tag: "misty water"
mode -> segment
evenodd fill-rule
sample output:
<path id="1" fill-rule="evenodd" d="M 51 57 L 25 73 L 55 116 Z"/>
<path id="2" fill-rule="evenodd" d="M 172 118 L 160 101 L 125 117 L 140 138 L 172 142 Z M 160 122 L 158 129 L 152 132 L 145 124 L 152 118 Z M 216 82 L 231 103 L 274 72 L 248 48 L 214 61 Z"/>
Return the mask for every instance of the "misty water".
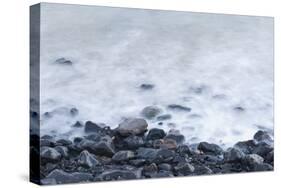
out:
<path id="1" fill-rule="evenodd" d="M 148 10 L 48 4 L 42 3 L 41 20 L 40 98 L 40 106 L 41 134 L 66 135 L 72 137 L 82 135 L 84 130 L 71 127 L 78 120 L 84 122 L 88 120 L 98 123 L 102 123 L 114 128 L 126 117 L 141 117 L 140 112 L 146 106 L 155 105 L 161 108 L 163 114 L 172 114 L 172 119 L 164 121 L 162 125 L 158 125 L 159 121 L 153 120 L 148 120 L 149 128 L 158 127 L 167 130 L 174 128 L 180 130 L 185 136 L 187 142 L 206 141 L 229 145 L 241 140 L 251 139 L 256 130 L 263 129 L 273 132 L 273 19 L 268 17 L 241 16 Z M 176 104 L 191 108 L 191 112 L 179 111 L 173 111 L 166 108 L 171 104 Z M 64 58 L 71 61 L 72 65 L 56 63 L 58 58 Z M 147 91 L 139 87 L 143 84 L 151 84 L 155 86 Z M 80 111 L 77 115 L 71 116 L 69 110 L 74 107 Z M 48 117 L 47 112 L 52 115 Z"/>

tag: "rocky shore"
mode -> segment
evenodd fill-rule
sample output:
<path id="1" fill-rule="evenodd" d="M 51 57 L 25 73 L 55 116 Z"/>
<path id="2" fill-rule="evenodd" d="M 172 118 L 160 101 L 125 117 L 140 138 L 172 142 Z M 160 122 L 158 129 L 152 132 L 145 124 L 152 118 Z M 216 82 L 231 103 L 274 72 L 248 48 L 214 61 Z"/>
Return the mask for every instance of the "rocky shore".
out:
<path id="1" fill-rule="evenodd" d="M 123 121 L 115 129 L 88 121 L 84 124 L 80 122 L 75 123 L 73 127 L 84 129 L 85 136 L 81 137 L 77 137 L 72 140 L 64 139 L 58 139 L 50 135 L 41 135 L 40 140 L 40 151 L 33 149 L 32 152 L 37 152 L 40 157 L 40 183 L 45 185 L 54 184 L 87 182 L 138 179 L 202 175 L 260 171 L 273 171 L 274 161 L 273 157 L 274 155 L 273 140 L 267 131 L 259 131 L 254 134 L 253 139 L 236 143 L 234 146 L 225 150 L 218 145 L 206 142 L 202 142 L 195 144 L 187 144 L 184 137 L 179 131 L 172 129 L 168 132 L 158 128 L 148 129 L 148 124 L 146 120 L 141 118 L 128 118 Z M 188 110 L 175 106 L 170 107 L 178 110 Z M 31 139 L 40 139 L 33 136 Z M 147 112 L 143 113 L 152 114 Z"/>

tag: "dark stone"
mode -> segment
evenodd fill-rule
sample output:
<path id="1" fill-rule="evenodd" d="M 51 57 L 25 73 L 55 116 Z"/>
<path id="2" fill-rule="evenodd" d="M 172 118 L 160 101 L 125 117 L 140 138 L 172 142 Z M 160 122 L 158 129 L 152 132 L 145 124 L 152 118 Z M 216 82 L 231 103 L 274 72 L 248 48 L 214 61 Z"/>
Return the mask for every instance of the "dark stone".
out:
<path id="1" fill-rule="evenodd" d="M 146 107 L 142 110 L 141 115 L 147 119 L 152 119 L 154 118 L 162 112 L 162 110 L 156 106 L 148 106 Z"/>
<path id="2" fill-rule="evenodd" d="M 129 118 L 127 119 L 126 119 L 121 123 L 119 125 L 116 129 L 116 133 L 117 131 L 121 136 L 138 135 L 142 134 L 146 132 L 148 126 L 147 122 L 143 119 L 139 118 Z"/>
<path id="3" fill-rule="evenodd" d="M 247 155 L 243 158 L 243 159 L 242 163 L 249 167 L 251 169 L 252 169 L 257 165 L 262 164 L 264 161 L 264 159 L 260 156 L 256 154 L 249 154 Z"/>
<path id="4" fill-rule="evenodd" d="M 177 142 L 175 140 L 166 138 L 164 139 L 162 144 L 160 144 L 160 148 L 165 149 L 173 149 L 173 150 L 177 148 Z"/>
<path id="5" fill-rule="evenodd" d="M 149 176 L 152 178 L 161 178 L 170 177 L 174 177 L 173 173 L 170 171 L 161 170 L 157 173 L 154 173 Z"/>
<path id="6" fill-rule="evenodd" d="M 141 84 L 140 87 L 141 89 L 146 90 L 151 90 L 155 87 L 154 86 L 153 84 Z"/>
<path id="7" fill-rule="evenodd" d="M 56 141 L 56 145 L 59 146 L 67 146 L 72 144 L 72 141 L 67 139 L 60 139 Z"/>
<path id="8" fill-rule="evenodd" d="M 166 163 L 162 163 L 158 165 L 159 170 L 167 171 L 171 171 L 172 170 L 172 166 L 170 164 Z"/>
<path id="9" fill-rule="evenodd" d="M 260 130 L 259 131 L 255 133 L 254 138 L 256 141 L 260 142 L 264 142 L 268 143 L 268 144 L 273 142 L 273 140 L 268 132 Z"/>
<path id="10" fill-rule="evenodd" d="M 49 135 L 45 135 L 41 137 L 41 139 L 52 140 L 53 138 L 54 137 Z"/>
<path id="11" fill-rule="evenodd" d="M 174 167 L 175 171 L 179 174 L 177 175 L 182 175 L 184 176 L 189 175 L 193 173 L 195 169 L 194 166 L 190 165 L 192 164 L 186 163 L 180 163 Z"/>
<path id="12" fill-rule="evenodd" d="M 80 143 L 83 139 L 82 137 L 76 137 L 73 139 L 73 143 L 76 144 Z"/>
<path id="13" fill-rule="evenodd" d="M 72 65 L 72 61 L 68 60 L 64 58 L 60 58 L 55 61 L 56 64 L 67 65 Z"/>
<path id="14" fill-rule="evenodd" d="M 79 128 L 83 127 L 83 124 L 81 122 L 77 121 L 76 123 L 72 125 L 72 127 Z"/>
<path id="15" fill-rule="evenodd" d="M 191 151 L 188 145 L 179 145 L 176 150 L 176 152 L 180 154 L 181 155 L 186 155 L 186 154 L 190 155 L 191 153 Z"/>
<path id="16" fill-rule="evenodd" d="M 94 145 L 94 153 L 98 155 L 102 155 L 112 157 L 115 153 L 114 145 L 110 142 L 102 141 Z"/>
<path id="17" fill-rule="evenodd" d="M 98 133 L 102 131 L 102 128 L 97 124 L 90 121 L 87 121 L 85 124 L 85 132 L 87 133 L 91 133 L 95 132 Z"/>
<path id="18" fill-rule="evenodd" d="M 253 171 L 272 171 L 273 170 L 273 166 L 269 164 L 265 163 L 261 163 L 263 164 L 255 164 L 253 168 Z"/>
<path id="19" fill-rule="evenodd" d="M 209 167 L 201 165 L 196 165 L 198 166 L 195 166 L 194 174 L 197 175 L 206 175 L 214 173 L 213 172 Z"/>
<path id="20" fill-rule="evenodd" d="M 95 179 L 97 181 L 105 181 L 118 180 L 122 180 L 137 179 L 137 175 L 133 172 L 128 170 L 107 170 L 102 173 L 103 174 L 98 175 Z"/>
<path id="21" fill-rule="evenodd" d="M 49 162 L 54 163 L 58 162 L 61 158 L 61 154 L 56 150 L 54 148 L 48 147 L 41 147 L 40 153 L 40 157 L 42 162 L 45 163 Z"/>
<path id="22" fill-rule="evenodd" d="M 129 162 L 131 165 L 139 167 L 144 165 L 146 162 L 146 160 L 144 159 L 132 159 L 134 160 L 130 160 Z"/>
<path id="23" fill-rule="evenodd" d="M 163 114 L 165 115 L 161 115 L 157 117 L 157 121 L 163 121 L 168 120 L 172 118 L 172 115 L 168 114 Z"/>
<path id="24" fill-rule="evenodd" d="M 227 162 L 240 162 L 245 156 L 245 154 L 240 150 L 236 148 L 230 148 L 225 152 L 224 153 L 224 161 Z"/>
<path id="25" fill-rule="evenodd" d="M 238 112 L 242 112 L 246 110 L 242 107 L 240 106 L 236 106 L 238 107 L 234 107 L 233 109 Z"/>
<path id="26" fill-rule="evenodd" d="M 191 110 L 191 108 L 176 104 L 171 104 L 166 107 L 171 110 L 178 111 L 190 112 Z"/>
<path id="27" fill-rule="evenodd" d="M 89 152 L 85 150 L 81 152 L 79 156 L 78 163 L 80 165 L 87 168 L 92 168 L 100 164 L 95 155 L 89 153 Z"/>
<path id="28" fill-rule="evenodd" d="M 136 157 L 140 159 L 153 160 L 155 159 L 158 151 L 158 149 L 146 148 L 140 147 L 142 148 L 137 149 L 136 153 L 137 151 Z"/>
<path id="29" fill-rule="evenodd" d="M 55 146 L 55 142 L 51 140 L 47 139 L 41 139 L 40 142 L 40 146 L 43 147 L 45 146 L 50 147 L 54 147 Z"/>
<path id="30" fill-rule="evenodd" d="M 267 157 L 265 156 L 273 150 L 273 148 L 270 144 L 269 146 L 266 142 L 261 142 L 259 143 L 258 143 L 256 147 L 253 149 L 252 153 L 257 154 L 263 157 Z"/>
<path id="31" fill-rule="evenodd" d="M 164 130 L 156 128 L 152 128 L 154 129 L 150 129 L 146 138 L 147 140 L 151 140 L 160 139 L 164 138 L 166 135 L 164 131 Z"/>
<path id="32" fill-rule="evenodd" d="M 222 148 L 219 146 L 218 145 L 205 142 L 200 142 L 198 146 L 198 150 L 199 150 L 205 153 L 206 154 L 221 155 L 223 152 Z"/>
<path id="33" fill-rule="evenodd" d="M 83 173 L 79 172 L 71 173 L 64 172 L 63 170 L 56 169 L 51 172 L 51 173 L 46 176 L 46 177 L 47 178 L 42 181 L 46 183 L 48 182 L 52 182 L 53 183 L 55 181 L 51 181 L 49 180 L 54 179 L 57 184 L 70 183 L 77 183 L 93 181 L 93 176 L 89 173 Z"/>
<path id="34" fill-rule="evenodd" d="M 250 140 L 246 141 L 243 141 L 239 142 L 234 145 L 234 148 L 240 149 L 243 153 L 247 154 L 251 154 L 256 146 L 256 144 L 254 140 Z"/>
<path id="35" fill-rule="evenodd" d="M 56 146 L 54 149 L 58 151 L 61 155 L 63 158 L 68 158 L 69 156 L 68 148 L 64 146 Z"/>
<path id="36" fill-rule="evenodd" d="M 151 175 L 157 173 L 158 172 L 158 168 L 156 164 L 154 163 L 152 163 L 152 164 L 144 166 L 142 172 L 144 176 L 152 177 L 151 176 Z"/>
<path id="37" fill-rule="evenodd" d="M 114 154 L 112 158 L 112 160 L 118 162 L 123 161 L 127 161 L 134 158 L 135 156 L 134 152 L 129 150 L 125 150 L 127 151 L 120 151 Z"/>
<path id="38" fill-rule="evenodd" d="M 165 162 L 169 162 L 172 161 L 175 155 L 175 152 L 171 150 L 167 149 L 158 149 L 155 157 L 152 161 L 158 164 L 161 163 Z"/>
<path id="39" fill-rule="evenodd" d="M 274 160 L 274 150 L 272 150 L 272 151 L 268 153 L 265 157 L 265 162 L 272 164 Z"/>
<path id="40" fill-rule="evenodd" d="M 130 136 L 129 136 L 124 139 L 123 140 L 122 145 L 125 147 L 123 148 L 132 149 L 136 149 L 140 147 L 144 146 L 144 141 L 143 137 L 132 135 Z"/>
<path id="41" fill-rule="evenodd" d="M 98 142 L 102 139 L 101 138 L 100 134 L 96 133 L 91 133 L 91 134 L 85 137 L 86 139 L 96 142 Z"/>
<path id="42" fill-rule="evenodd" d="M 170 130 L 168 134 L 163 138 L 166 139 L 172 139 L 176 141 L 179 145 L 184 143 L 185 139 L 184 135 L 180 134 L 180 132 L 176 130 Z"/>
<path id="43" fill-rule="evenodd" d="M 70 114 L 73 116 L 77 116 L 79 112 L 80 111 L 76 108 L 71 108 L 70 110 Z"/>

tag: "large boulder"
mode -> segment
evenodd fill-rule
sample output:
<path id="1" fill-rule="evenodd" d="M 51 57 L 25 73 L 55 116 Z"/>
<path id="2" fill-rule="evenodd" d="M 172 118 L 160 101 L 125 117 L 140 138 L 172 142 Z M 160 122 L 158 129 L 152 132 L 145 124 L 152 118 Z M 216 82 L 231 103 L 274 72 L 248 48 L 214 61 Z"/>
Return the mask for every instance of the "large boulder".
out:
<path id="1" fill-rule="evenodd" d="M 146 132 L 148 126 L 147 122 L 143 119 L 139 118 L 128 118 L 119 124 L 120 125 L 116 128 L 116 132 L 120 134 L 121 136 L 138 135 L 142 134 Z"/>

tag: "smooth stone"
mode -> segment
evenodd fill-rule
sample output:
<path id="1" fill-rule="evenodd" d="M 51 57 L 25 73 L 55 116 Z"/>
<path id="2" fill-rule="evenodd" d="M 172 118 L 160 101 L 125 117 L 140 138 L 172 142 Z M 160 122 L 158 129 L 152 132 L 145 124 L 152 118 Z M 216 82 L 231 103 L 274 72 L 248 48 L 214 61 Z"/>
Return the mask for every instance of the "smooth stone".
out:
<path id="1" fill-rule="evenodd" d="M 92 168 L 100 164 L 95 155 L 89 153 L 89 152 L 85 150 L 81 152 L 79 156 L 78 163 L 80 165 L 87 168 Z"/>
<path id="2" fill-rule="evenodd" d="M 168 134 L 163 138 L 166 139 L 172 139 L 176 141 L 178 145 L 183 144 L 185 140 L 185 139 L 184 135 L 180 134 L 180 132 L 176 130 L 170 130 Z"/>
<path id="3" fill-rule="evenodd" d="M 61 157 L 61 155 L 58 151 L 53 148 L 49 147 L 42 147 L 40 151 L 40 157 L 43 163 L 44 162 L 48 162 L 55 163 L 59 161 L 60 161 Z"/>
<path id="4" fill-rule="evenodd" d="M 248 141 L 243 141 L 239 142 L 234 145 L 234 148 L 240 149 L 243 153 L 247 154 L 251 154 L 256 146 L 256 142 L 253 140 L 246 140 Z"/>
<path id="5" fill-rule="evenodd" d="M 85 124 L 85 132 L 88 133 L 94 133 L 92 132 L 100 133 L 102 130 L 102 128 L 97 124 L 90 121 L 87 121 Z"/>
<path id="6" fill-rule="evenodd" d="M 55 180 L 57 184 L 70 183 L 78 183 L 91 181 L 93 180 L 93 176 L 89 173 L 76 172 L 74 173 L 68 173 L 62 170 L 56 169 L 51 172 L 51 173 L 46 176 L 47 179 L 53 179 Z"/>
<path id="7" fill-rule="evenodd" d="M 157 121 L 163 121 L 168 120 L 172 118 L 172 115 L 170 114 L 165 114 L 163 115 L 157 116 L 156 120 L 157 118 Z"/>
<path id="8" fill-rule="evenodd" d="M 141 112 L 141 115 L 147 119 L 152 119 L 154 118 L 162 112 L 162 111 L 159 107 L 155 106 L 149 106 L 145 107 Z"/>
<path id="9" fill-rule="evenodd" d="M 166 132 L 165 134 L 164 130 L 156 128 L 151 128 L 153 129 L 150 129 L 146 138 L 148 140 L 152 140 L 161 139 L 165 137 L 166 136 Z"/>
<path id="10" fill-rule="evenodd" d="M 148 126 L 147 122 L 143 119 L 139 118 L 129 118 L 127 119 L 126 119 L 121 123 L 119 125 L 116 129 L 116 131 L 122 136 L 137 135 L 144 134 L 142 133 L 146 132 Z"/>
<path id="11" fill-rule="evenodd" d="M 137 151 L 136 157 L 140 159 L 152 160 L 155 159 L 158 151 L 158 149 L 148 148 L 140 147 L 142 148 L 137 149 L 136 153 Z"/>
<path id="12" fill-rule="evenodd" d="M 118 180 L 122 180 L 137 179 L 137 175 L 133 172 L 128 170 L 107 170 L 102 173 L 103 174 L 98 175 L 95 179 L 97 181 L 105 181 Z"/>
<path id="13" fill-rule="evenodd" d="M 256 154 L 249 154 L 244 157 L 242 162 L 251 168 L 255 168 L 253 167 L 258 164 L 262 164 L 264 161 L 264 159 L 260 156 Z"/>
<path id="14" fill-rule="evenodd" d="M 181 155 L 187 155 L 185 154 L 190 155 L 191 154 L 191 150 L 188 145 L 182 144 L 184 145 L 179 145 L 176 150 L 176 152 L 180 154 Z"/>
<path id="15" fill-rule="evenodd" d="M 195 169 L 194 166 L 188 163 L 181 163 L 177 164 L 174 168 L 176 172 L 180 175 L 185 175 L 183 176 L 189 175 L 193 173 Z"/>
<path id="16" fill-rule="evenodd" d="M 163 142 L 160 146 L 160 148 L 165 149 L 170 149 L 175 150 L 177 147 L 177 142 L 175 140 L 171 139 L 169 139 L 165 138 Z"/>
<path id="17" fill-rule="evenodd" d="M 67 139 L 60 139 L 56 141 L 56 145 L 59 146 L 67 146 L 72 144 L 72 141 Z"/>
<path id="18" fill-rule="evenodd" d="M 69 156 L 69 152 L 67 147 L 63 146 L 56 146 L 54 149 L 58 151 L 61 155 L 63 158 L 68 158 Z"/>
<path id="19" fill-rule="evenodd" d="M 228 148 L 226 152 L 224 152 L 224 161 L 232 163 L 230 162 L 240 162 L 245 156 L 245 154 L 240 150 L 236 148 Z"/>
<path id="20" fill-rule="evenodd" d="M 98 142 L 102 139 L 101 138 L 100 134 L 96 133 L 91 133 L 91 134 L 85 137 L 86 139 L 96 142 Z"/>
<path id="21" fill-rule="evenodd" d="M 200 142 L 198 146 L 198 150 L 199 150 L 207 154 L 220 155 L 224 152 L 223 151 L 221 147 L 215 144 L 213 144 L 206 142 Z"/>
<path id="22" fill-rule="evenodd" d="M 170 164 L 166 163 L 160 163 L 162 164 L 158 164 L 159 171 L 160 170 L 167 171 L 171 171 L 172 170 L 172 166 Z"/>
<path id="23" fill-rule="evenodd" d="M 255 133 L 254 138 L 257 142 L 261 142 L 272 143 L 273 141 L 273 140 L 268 132 L 260 130 L 259 131 Z"/>
<path id="24" fill-rule="evenodd" d="M 102 155 L 106 156 L 111 157 L 115 154 L 115 149 L 113 144 L 111 143 L 113 142 L 107 141 L 101 141 L 97 143 L 96 143 L 93 148 L 93 152 L 98 155 Z"/>
<path id="25" fill-rule="evenodd" d="M 124 145 L 124 148 L 131 149 L 136 149 L 140 147 L 144 146 L 144 141 L 143 137 L 132 135 L 130 136 L 129 136 L 124 139 L 123 140 L 122 144 Z"/>
<path id="26" fill-rule="evenodd" d="M 116 162 L 125 161 L 127 161 L 134 158 L 135 156 L 134 152 L 129 150 L 125 151 L 119 151 L 113 155 L 112 160 Z"/>
<path id="27" fill-rule="evenodd" d="M 260 144 L 259 142 L 255 148 L 254 148 L 252 152 L 253 154 L 257 154 L 265 158 L 267 154 L 271 152 L 273 149 L 274 148 L 270 145 L 269 145 L 265 142 L 260 142 Z"/>
<path id="28" fill-rule="evenodd" d="M 166 107 L 171 110 L 178 111 L 190 112 L 191 110 L 191 108 L 176 104 L 171 104 Z"/>

